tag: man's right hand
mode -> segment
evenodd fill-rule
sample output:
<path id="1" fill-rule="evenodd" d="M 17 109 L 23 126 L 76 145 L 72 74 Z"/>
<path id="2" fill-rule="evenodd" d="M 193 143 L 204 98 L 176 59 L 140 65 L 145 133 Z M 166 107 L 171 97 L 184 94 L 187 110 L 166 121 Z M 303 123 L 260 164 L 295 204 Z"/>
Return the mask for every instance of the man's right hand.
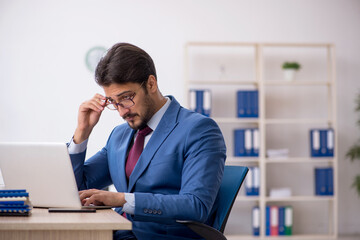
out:
<path id="1" fill-rule="evenodd" d="M 79 108 L 78 117 L 78 123 L 73 139 L 74 143 L 79 144 L 83 142 L 84 140 L 88 139 L 90 135 L 92 130 L 99 120 L 101 114 L 105 107 L 105 102 L 106 98 L 100 94 L 96 94 L 93 98 L 89 100 L 82 103 Z"/>

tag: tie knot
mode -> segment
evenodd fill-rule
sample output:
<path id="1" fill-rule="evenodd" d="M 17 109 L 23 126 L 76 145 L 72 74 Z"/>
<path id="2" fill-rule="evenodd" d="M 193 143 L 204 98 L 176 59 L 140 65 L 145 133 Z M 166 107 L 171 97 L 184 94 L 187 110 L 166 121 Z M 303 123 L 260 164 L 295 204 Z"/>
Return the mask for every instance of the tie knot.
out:
<path id="1" fill-rule="evenodd" d="M 139 130 L 138 134 L 143 135 L 141 136 L 146 136 L 152 132 L 152 129 L 148 126 L 144 127 L 143 129 Z"/>

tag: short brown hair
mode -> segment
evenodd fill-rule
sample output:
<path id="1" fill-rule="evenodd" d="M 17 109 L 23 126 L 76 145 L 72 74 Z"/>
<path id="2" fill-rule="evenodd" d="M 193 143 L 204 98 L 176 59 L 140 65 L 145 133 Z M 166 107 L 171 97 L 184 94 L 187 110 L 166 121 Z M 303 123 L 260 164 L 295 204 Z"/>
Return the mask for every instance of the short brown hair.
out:
<path id="1" fill-rule="evenodd" d="M 145 51 L 138 47 L 134 45 L 127 43 L 116 43 L 112 48 L 108 50 L 107 54 L 101 59 L 96 68 L 95 75 L 95 79 L 97 83 L 101 86 L 108 86 L 114 83 L 122 84 L 130 82 L 139 83 L 146 82 L 149 76 L 152 75 L 156 78 L 156 70 L 152 59 Z"/>

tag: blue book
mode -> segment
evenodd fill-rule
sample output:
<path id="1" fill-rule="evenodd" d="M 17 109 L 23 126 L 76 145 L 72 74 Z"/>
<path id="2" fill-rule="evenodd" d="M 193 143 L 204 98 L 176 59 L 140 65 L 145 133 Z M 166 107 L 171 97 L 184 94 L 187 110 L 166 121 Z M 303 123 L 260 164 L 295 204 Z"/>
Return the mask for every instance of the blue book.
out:
<path id="1" fill-rule="evenodd" d="M 27 191 L 24 189 L 2 189 L 1 191 L 0 189 L 0 193 L 22 193 Z"/>
<path id="2" fill-rule="evenodd" d="M 251 117 L 253 116 L 252 99 L 252 92 L 250 91 L 244 91 L 245 95 L 245 117 Z"/>
<path id="3" fill-rule="evenodd" d="M 270 223 L 271 225 L 270 220 L 271 215 L 270 213 L 271 208 L 270 206 L 266 206 L 266 211 L 265 218 L 266 216 L 265 221 L 266 219 L 265 224 L 265 234 L 266 236 L 270 236 Z"/>
<path id="4" fill-rule="evenodd" d="M 334 195 L 333 178 L 333 169 L 334 168 L 330 167 L 326 169 L 326 180 L 327 192 L 326 190 L 327 195 Z"/>
<path id="5" fill-rule="evenodd" d="M 252 213 L 252 223 L 253 235 L 255 236 L 259 236 L 260 234 L 260 211 L 259 206 L 258 208 L 257 206 L 253 208 Z"/>
<path id="6" fill-rule="evenodd" d="M 253 167 L 249 167 L 249 169 L 245 179 L 245 191 L 247 196 L 251 196 L 252 194 L 254 184 L 253 181 Z"/>
<path id="7" fill-rule="evenodd" d="M 234 131 L 234 155 L 237 156 L 242 157 L 246 156 L 245 147 L 245 129 L 238 129 Z"/>
<path id="8" fill-rule="evenodd" d="M 196 90 L 196 105 L 195 112 L 197 112 L 201 114 L 203 113 L 203 91 L 201 90 Z"/>
<path id="9" fill-rule="evenodd" d="M 319 196 L 326 195 L 327 195 L 327 169 L 325 168 L 315 168 L 315 195 L 321 195 Z"/>
<path id="10" fill-rule="evenodd" d="M 190 92 L 190 110 L 192 110 L 196 112 L 204 115 L 209 117 L 211 112 L 211 94 L 210 90 L 199 90 L 191 89 Z"/>
<path id="11" fill-rule="evenodd" d="M 327 132 L 327 156 L 332 157 L 334 156 L 334 133 L 333 129 L 328 129 Z"/>
<path id="12" fill-rule="evenodd" d="M 311 129 L 310 132 L 310 147 L 311 157 L 319 157 L 320 155 L 320 131 L 316 129 Z"/>
<path id="13" fill-rule="evenodd" d="M 258 102 L 259 104 L 258 94 L 258 90 L 254 90 L 252 93 L 252 110 L 253 116 L 254 118 L 258 118 L 259 116 L 259 106 Z"/>
<path id="14" fill-rule="evenodd" d="M 245 151 L 245 155 L 248 157 L 252 156 L 253 148 L 253 142 L 252 137 L 253 139 L 252 133 L 252 129 L 248 128 L 246 129 L 245 130 L 244 137 Z"/>
<path id="15" fill-rule="evenodd" d="M 29 193 L 25 192 L 0 192 L 0 198 L 4 198 L 19 197 L 28 197 L 29 195 Z"/>
<path id="16" fill-rule="evenodd" d="M 327 130 L 323 130 L 325 129 L 321 130 L 319 130 L 320 132 L 320 156 L 323 157 L 327 156 Z"/>
<path id="17" fill-rule="evenodd" d="M 333 129 L 329 128 L 330 129 L 311 129 L 310 132 L 310 145 L 311 157 L 333 157 L 334 155 L 334 133 Z"/>
<path id="18" fill-rule="evenodd" d="M 279 231 L 278 234 L 281 235 L 286 235 L 285 232 L 285 207 L 281 206 L 278 209 L 279 213 L 278 215 L 279 219 L 278 223 L 279 227 Z"/>
<path id="19" fill-rule="evenodd" d="M 244 91 L 238 91 L 237 94 L 237 115 L 239 118 L 246 117 L 246 95 Z"/>
<path id="20" fill-rule="evenodd" d="M 259 167 L 253 167 L 253 178 L 252 195 L 255 196 L 259 196 L 260 184 L 260 171 Z"/>
<path id="21" fill-rule="evenodd" d="M 260 156 L 259 155 L 260 138 L 259 133 L 259 129 L 255 128 L 256 129 L 252 129 L 252 149 L 251 156 L 256 157 Z"/>

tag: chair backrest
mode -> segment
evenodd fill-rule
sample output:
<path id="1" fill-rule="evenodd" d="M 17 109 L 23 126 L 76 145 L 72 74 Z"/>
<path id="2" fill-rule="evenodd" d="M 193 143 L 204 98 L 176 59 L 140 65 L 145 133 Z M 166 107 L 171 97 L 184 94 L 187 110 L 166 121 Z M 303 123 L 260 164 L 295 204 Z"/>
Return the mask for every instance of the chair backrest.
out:
<path id="1" fill-rule="evenodd" d="M 213 227 L 223 233 L 230 213 L 239 191 L 248 171 L 248 168 L 243 166 L 225 166 L 223 178 L 217 198 L 218 203 L 218 207 L 216 211 Z"/>

